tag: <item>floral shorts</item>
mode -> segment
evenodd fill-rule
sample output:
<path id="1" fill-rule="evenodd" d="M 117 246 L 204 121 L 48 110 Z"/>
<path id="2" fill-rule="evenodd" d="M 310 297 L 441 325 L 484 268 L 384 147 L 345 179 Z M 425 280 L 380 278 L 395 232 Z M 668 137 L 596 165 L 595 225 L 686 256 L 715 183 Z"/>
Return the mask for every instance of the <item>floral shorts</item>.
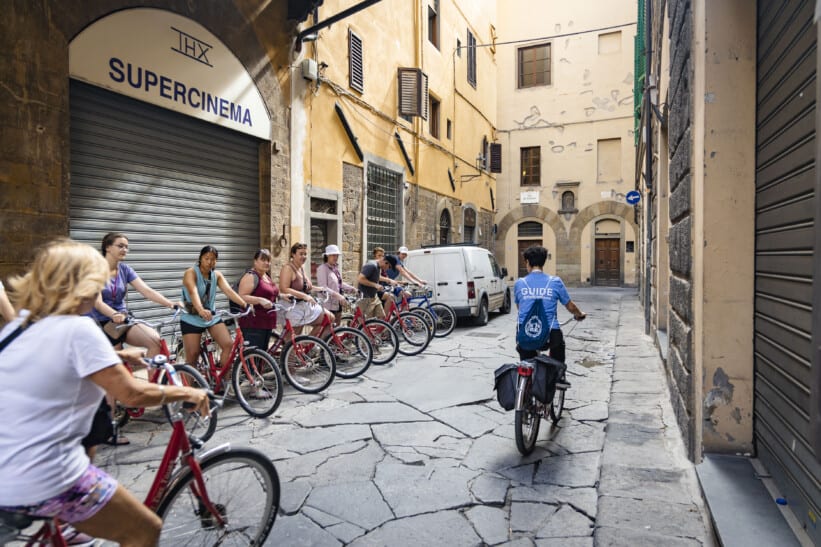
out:
<path id="1" fill-rule="evenodd" d="M 61 521 L 71 523 L 82 522 L 95 515 L 113 496 L 117 488 L 118 482 L 106 473 L 90 464 L 87 469 L 74 484 L 65 491 L 54 497 L 33 505 L 20 506 L 0 507 L 3 511 L 22 513 L 31 516 L 43 518 L 57 518 Z"/>

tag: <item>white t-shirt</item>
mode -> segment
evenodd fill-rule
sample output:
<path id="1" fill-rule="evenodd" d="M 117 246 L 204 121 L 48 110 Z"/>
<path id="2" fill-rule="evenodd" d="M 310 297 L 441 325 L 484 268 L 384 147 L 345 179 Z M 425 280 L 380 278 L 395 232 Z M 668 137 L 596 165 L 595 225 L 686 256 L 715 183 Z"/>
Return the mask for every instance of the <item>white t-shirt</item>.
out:
<path id="1" fill-rule="evenodd" d="M 80 441 L 89 433 L 94 415 L 105 392 L 87 377 L 121 361 L 101 330 L 91 318 L 73 315 L 47 317 L 32 324 L 0 353 L 0 415 L 4 422 L 0 430 L 0 506 L 31 505 L 53 497 L 68 489 L 88 467 L 89 460 Z M 29 313 L 23 309 L 18 317 L 0 331 L 0 340 L 11 334 Z"/>

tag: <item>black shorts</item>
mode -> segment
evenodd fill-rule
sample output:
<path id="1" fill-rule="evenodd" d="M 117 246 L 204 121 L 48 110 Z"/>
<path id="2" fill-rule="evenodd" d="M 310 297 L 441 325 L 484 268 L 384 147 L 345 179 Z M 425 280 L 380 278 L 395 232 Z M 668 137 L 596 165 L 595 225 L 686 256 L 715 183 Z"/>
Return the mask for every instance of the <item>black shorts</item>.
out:
<path id="1" fill-rule="evenodd" d="M 122 344 L 125 340 L 128 333 L 128 329 L 123 329 L 122 334 L 115 339 L 108 335 L 108 333 L 103 330 L 106 337 L 112 345 L 112 346 L 116 346 Z M 108 323 L 111 321 L 109 320 L 107 321 L 102 321 L 98 322 L 101 329 Z"/>
<path id="2" fill-rule="evenodd" d="M 193 325 L 181 320 L 180 323 L 181 328 L 181 332 L 183 335 L 188 334 L 201 334 L 211 327 L 201 327 Z M 222 319 L 219 319 L 215 324 L 210 326 L 213 327 L 214 325 L 222 323 Z"/>

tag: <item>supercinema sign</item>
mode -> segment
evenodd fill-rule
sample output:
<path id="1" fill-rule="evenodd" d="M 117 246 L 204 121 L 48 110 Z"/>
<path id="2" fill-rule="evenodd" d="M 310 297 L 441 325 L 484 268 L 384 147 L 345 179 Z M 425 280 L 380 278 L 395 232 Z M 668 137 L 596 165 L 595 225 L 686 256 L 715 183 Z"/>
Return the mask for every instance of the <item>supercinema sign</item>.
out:
<path id="1" fill-rule="evenodd" d="M 270 139 L 270 120 L 263 101 L 252 79 L 239 61 L 218 39 L 199 24 L 171 12 L 150 8 L 137 8 L 117 12 L 99 20 L 82 31 L 70 44 L 70 71 L 72 77 L 147 102 L 264 139 Z"/>

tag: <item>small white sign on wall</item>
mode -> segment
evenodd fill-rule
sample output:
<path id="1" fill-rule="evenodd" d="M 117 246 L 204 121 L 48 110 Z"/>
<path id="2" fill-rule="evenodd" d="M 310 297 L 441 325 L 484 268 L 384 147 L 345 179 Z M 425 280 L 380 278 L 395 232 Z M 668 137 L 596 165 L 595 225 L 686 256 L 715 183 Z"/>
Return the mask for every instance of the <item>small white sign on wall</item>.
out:
<path id="1" fill-rule="evenodd" d="M 539 191 L 524 191 L 520 193 L 520 204 L 539 204 Z"/>
<path id="2" fill-rule="evenodd" d="M 71 77 L 153 104 L 264 139 L 270 139 L 271 123 L 265 104 L 253 80 L 242 64 L 218 38 L 197 22 L 169 11 L 151 8 L 135 8 L 115 12 L 93 23 L 73 39 L 69 48 L 69 63 Z"/>

